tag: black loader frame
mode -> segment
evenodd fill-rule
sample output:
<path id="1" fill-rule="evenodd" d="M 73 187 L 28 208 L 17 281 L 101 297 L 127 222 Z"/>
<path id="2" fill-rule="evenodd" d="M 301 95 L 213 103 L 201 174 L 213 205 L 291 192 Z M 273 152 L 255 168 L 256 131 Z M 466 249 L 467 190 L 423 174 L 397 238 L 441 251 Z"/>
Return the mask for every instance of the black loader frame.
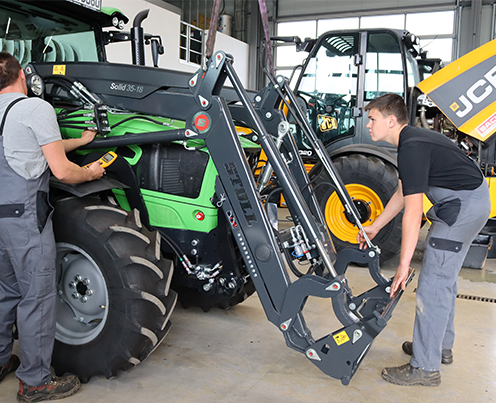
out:
<path id="1" fill-rule="evenodd" d="M 169 131 L 163 141 L 185 141 L 192 138 L 204 140 L 218 172 L 213 203 L 223 210 L 253 281 L 268 319 L 281 330 L 288 346 L 302 353 L 325 373 L 348 384 L 375 338 L 386 325 L 402 293 L 389 297 L 391 281 L 381 274 L 379 266 L 380 250 L 367 239 L 367 249 L 349 248 L 336 255 L 294 140 L 284 124 L 287 120 L 279 106 L 284 101 L 312 141 L 316 151 L 333 181 L 346 209 L 360 227 L 359 215 L 325 150 L 299 109 L 295 107 L 296 100 L 283 77 L 278 77 L 255 98 L 260 101 L 253 103 L 244 89 L 233 67 L 232 57 L 219 51 L 210 60 L 205 71 L 201 69 L 189 79 L 189 93 L 174 91 L 161 92 L 157 110 L 168 104 L 167 110 L 159 113 L 186 121 L 185 130 Z M 277 236 L 259 192 L 239 140 L 233 120 L 246 122 L 260 137 L 260 142 L 277 177 L 294 222 L 297 241 L 291 247 L 302 251 L 302 258 L 311 261 L 311 271 L 292 282 L 282 253 L 289 243 Z M 318 340 L 314 340 L 303 316 L 303 309 L 309 296 L 332 299 L 333 311 L 344 327 Z M 358 296 L 353 296 L 345 277 L 346 268 L 352 262 L 367 264 L 371 275 L 377 284 L 374 288 Z M 228 105 L 221 91 L 227 77 L 232 84 L 241 104 Z M 283 133 L 281 151 L 275 144 L 270 133 Z M 92 148 L 109 145 L 114 139 L 96 139 Z M 133 110 L 139 110 L 139 100 L 129 100 L 134 106 L 124 105 Z M 125 136 L 120 136 L 114 141 L 127 142 Z M 139 145 L 140 139 L 134 135 L 132 142 Z"/>

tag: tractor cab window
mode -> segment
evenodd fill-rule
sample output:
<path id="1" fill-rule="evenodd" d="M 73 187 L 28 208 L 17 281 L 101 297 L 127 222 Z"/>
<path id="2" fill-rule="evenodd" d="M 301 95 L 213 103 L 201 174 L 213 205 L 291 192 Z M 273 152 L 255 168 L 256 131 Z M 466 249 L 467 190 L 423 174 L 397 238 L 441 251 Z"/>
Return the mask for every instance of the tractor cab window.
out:
<path id="1" fill-rule="evenodd" d="M 388 93 L 394 93 L 404 97 L 404 73 L 402 57 L 400 45 L 398 38 L 387 32 L 375 32 L 368 35 L 366 59 L 365 82 L 365 101 L 369 101 L 375 98 Z"/>
<path id="2" fill-rule="evenodd" d="M 62 15 L 55 15 L 47 16 L 33 8 L 29 10 L 18 11 L 8 8 L 8 3 L 0 4 L 0 50 L 13 54 L 20 61 L 22 68 L 32 62 L 59 62 L 82 61 L 98 61 L 103 58 L 102 50 L 98 50 L 95 31 L 91 25 L 76 20 Z M 25 7 L 30 8 L 29 3 Z"/>
<path id="3" fill-rule="evenodd" d="M 357 68 L 355 61 L 358 50 L 358 34 L 330 34 L 322 39 L 319 46 L 309 60 L 296 93 L 305 100 L 307 108 L 307 116 L 310 123 L 319 137 L 325 145 L 344 137 L 353 136 L 355 129 L 355 121 L 352 115 L 352 108 L 356 106 L 357 82 Z M 309 148 L 304 139 L 297 139 L 301 141 L 300 148 Z"/>

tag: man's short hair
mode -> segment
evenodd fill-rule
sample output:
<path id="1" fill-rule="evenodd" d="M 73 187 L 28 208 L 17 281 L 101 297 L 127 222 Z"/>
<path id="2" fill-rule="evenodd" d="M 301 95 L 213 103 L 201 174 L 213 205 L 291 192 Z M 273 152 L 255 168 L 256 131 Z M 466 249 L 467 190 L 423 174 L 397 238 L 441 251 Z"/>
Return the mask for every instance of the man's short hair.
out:
<path id="1" fill-rule="evenodd" d="M 19 61 L 13 56 L 7 52 L 0 52 L 0 91 L 12 84 L 18 79 L 21 68 Z"/>
<path id="2" fill-rule="evenodd" d="M 396 94 L 391 93 L 379 97 L 372 100 L 369 104 L 364 107 L 365 111 L 370 111 L 371 109 L 375 109 L 379 111 L 384 117 L 392 115 L 396 116 L 398 123 L 403 124 L 409 124 L 408 112 L 405 104 L 402 97 Z"/>

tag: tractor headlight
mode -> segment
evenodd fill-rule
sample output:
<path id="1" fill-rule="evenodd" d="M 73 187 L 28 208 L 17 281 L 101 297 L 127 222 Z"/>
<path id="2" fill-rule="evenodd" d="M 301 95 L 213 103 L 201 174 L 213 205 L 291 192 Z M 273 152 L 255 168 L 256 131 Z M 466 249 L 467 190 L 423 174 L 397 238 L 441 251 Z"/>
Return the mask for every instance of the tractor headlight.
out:
<path id="1" fill-rule="evenodd" d="M 42 79 L 39 75 L 35 74 L 33 74 L 30 78 L 28 87 L 32 92 L 35 95 L 39 97 L 40 96 L 44 93 L 44 89 L 45 89 L 44 83 Z"/>
<path id="2" fill-rule="evenodd" d="M 116 16 L 115 15 L 112 19 L 112 24 L 117 28 L 122 30 L 123 29 L 125 25 L 125 21 L 121 19 L 120 19 Z"/>
<path id="3" fill-rule="evenodd" d="M 43 79 L 35 72 L 31 65 L 27 65 L 25 69 L 26 84 L 28 91 L 29 95 L 34 95 L 40 97 L 44 94 L 45 89 L 45 85 Z"/>

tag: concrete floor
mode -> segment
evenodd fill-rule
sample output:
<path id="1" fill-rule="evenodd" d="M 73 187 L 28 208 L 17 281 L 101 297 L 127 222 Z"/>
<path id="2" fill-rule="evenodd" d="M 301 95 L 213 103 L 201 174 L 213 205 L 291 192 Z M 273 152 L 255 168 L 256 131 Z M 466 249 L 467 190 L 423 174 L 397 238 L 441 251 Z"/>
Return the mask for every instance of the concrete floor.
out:
<path id="1" fill-rule="evenodd" d="M 400 365 L 408 362 L 408 357 L 401 350 L 402 342 L 411 338 L 415 308 L 415 278 L 407 289 L 386 328 L 375 340 L 369 352 L 349 385 L 344 387 L 340 381 L 327 377 L 301 354 L 286 347 L 283 337 L 278 329 L 268 321 L 256 295 L 239 305 L 227 311 L 216 309 L 206 313 L 199 309 L 184 309 L 178 306 L 172 316 L 173 327 L 160 347 L 146 360 L 137 367 L 110 380 L 95 376 L 75 395 L 64 400 L 68 403 L 215 402 L 231 403 L 274 402 L 437 402 L 443 400 L 451 402 L 496 402 L 496 303 L 462 299 L 457 299 L 456 329 L 457 337 L 454 349 L 454 364 L 441 367 L 442 381 L 440 387 L 430 388 L 418 386 L 406 387 L 396 386 L 383 381 L 380 374 L 383 367 Z M 496 298 L 496 259 L 489 259 L 482 270 L 462 269 L 459 279 L 459 294 L 490 298 Z M 304 310 L 305 317 L 314 337 L 318 338 L 341 327 L 333 315 L 329 300 L 311 299 Z M 365 268 L 349 267 L 348 278 L 355 295 L 374 285 Z M 0 402 L 14 402 L 18 384 L 15 376 L 9 375 L 0 386 Z M 381 267 L 386 276 L 392 276 L 396 268 L 397 260 Z M 419 249 L 411 266 L 419 270 L 422 253 Z M 419 245 L 425 235 L 424 228 Z"/>

